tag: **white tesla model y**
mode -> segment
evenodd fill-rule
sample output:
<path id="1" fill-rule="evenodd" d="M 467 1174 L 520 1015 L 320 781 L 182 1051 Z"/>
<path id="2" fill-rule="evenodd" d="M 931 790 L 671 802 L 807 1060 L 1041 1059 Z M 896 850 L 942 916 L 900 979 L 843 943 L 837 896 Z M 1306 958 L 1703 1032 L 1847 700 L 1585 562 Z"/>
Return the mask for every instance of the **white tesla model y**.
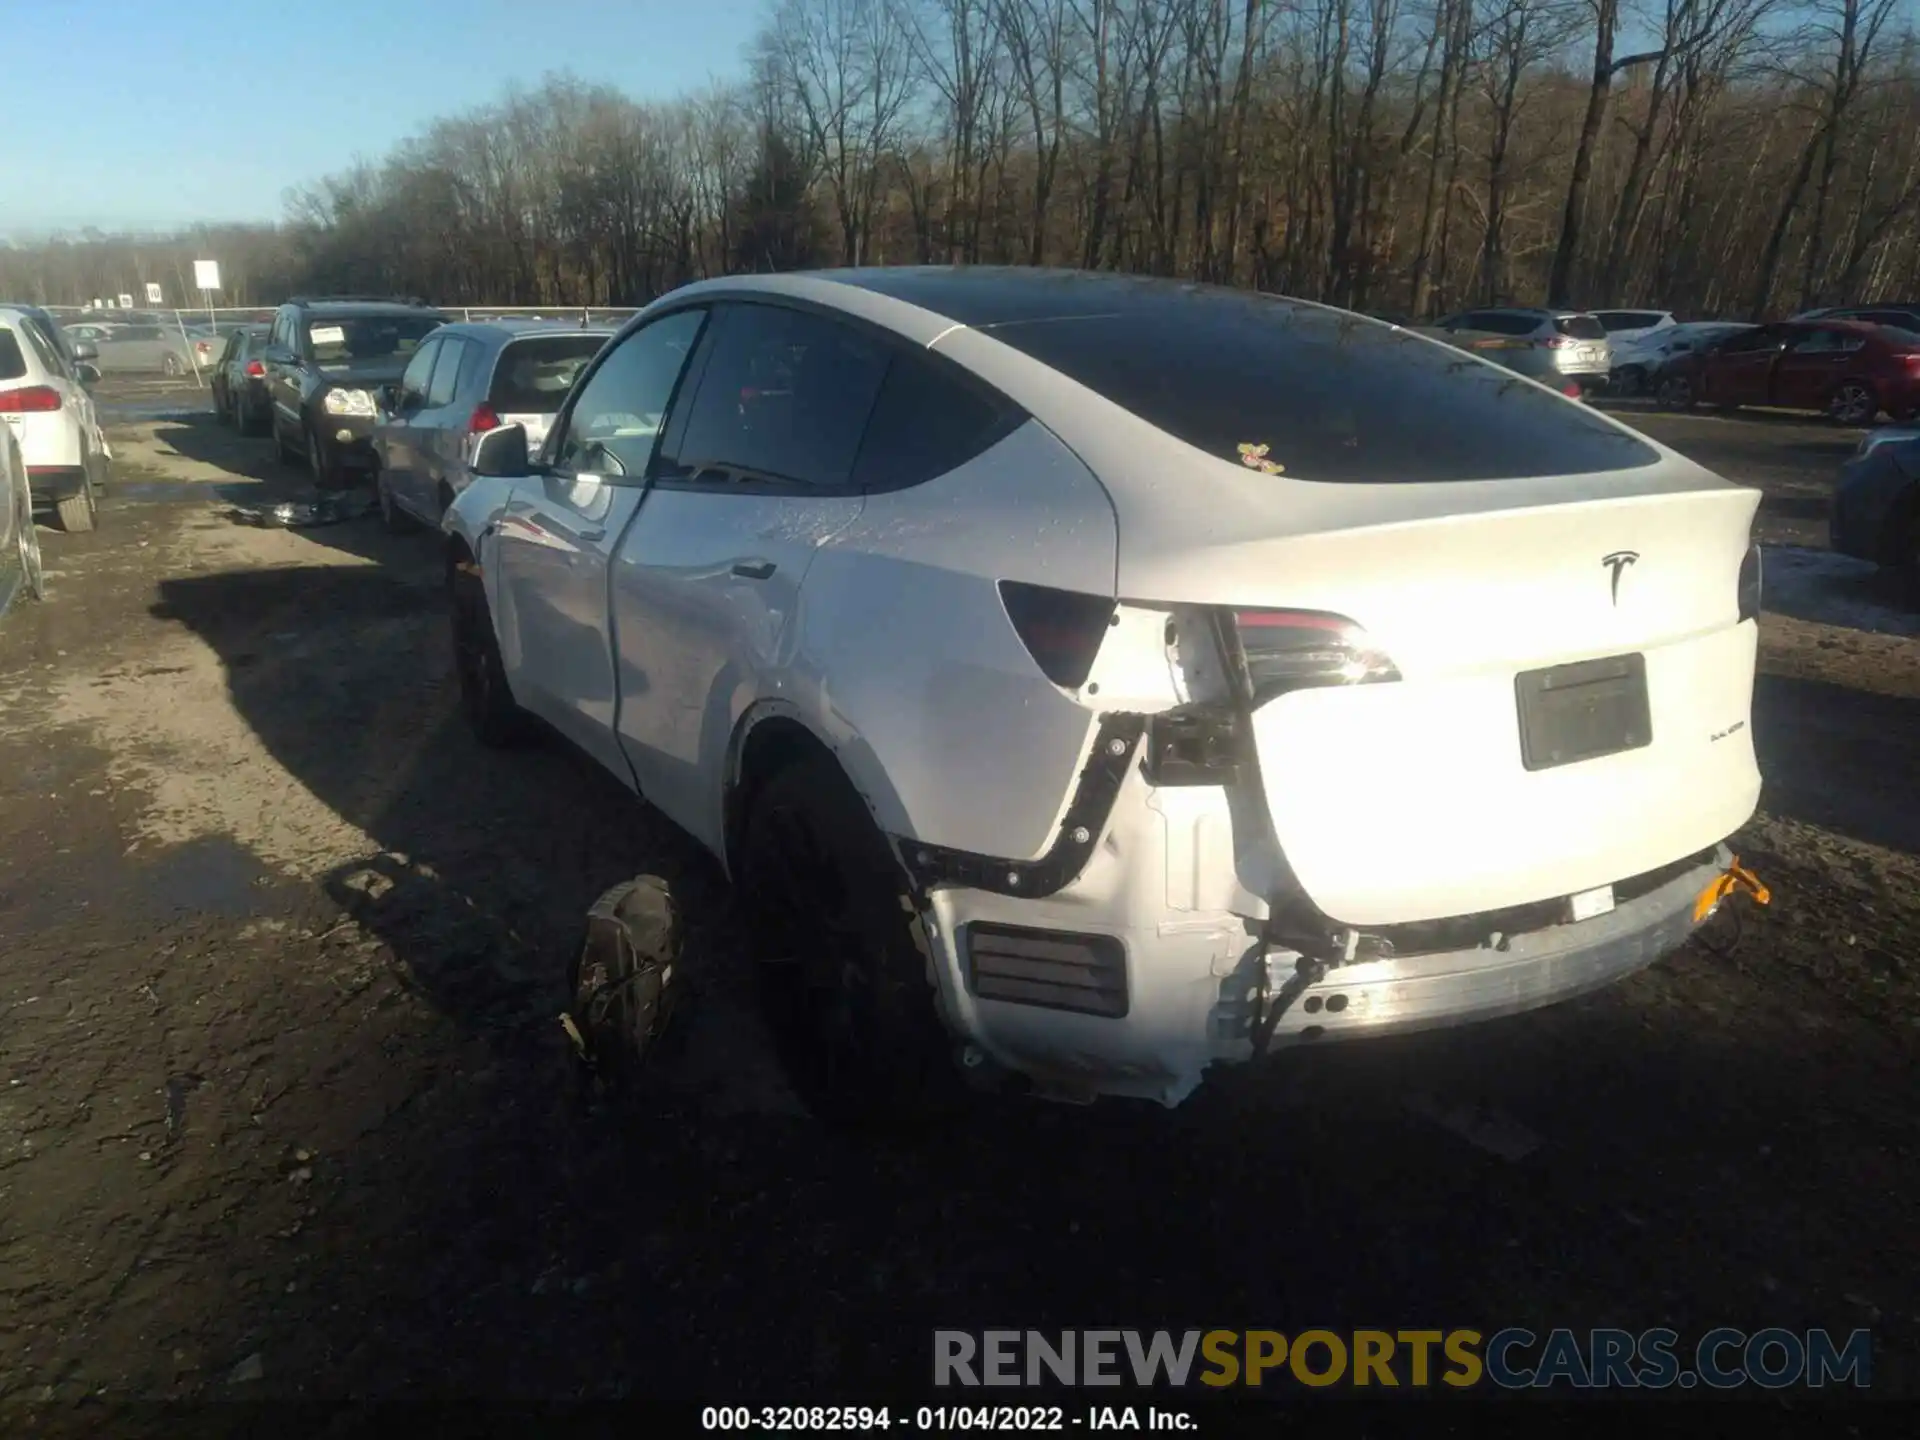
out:
<path id="1" fill-rule="evenodd" d="M 582 747 L 720 858 L 765 922 L 766 961 L 808 1037 L 824 1103 L 858 1114 L 921 1105 L 960 1071 L 1023 1078 L 1053 1096 L 1128 1094 L 1177 1104 L 1212 1066 L 1295 1045 L 1513 1013 L 1608 983 L 1678 948 L 1726 892 L 1734 861 L 1723 842 L 1755 812 L 1760 786 L 1749 730 L 1760 572 L 1749 531 L 1759 498 L 1590 409 L 1451 347 L 1349 313 L 1270 296 L 1139 278 L 1030 270 L 886 269 L 721 279 L 675 291 L 634 319 L 581 375 L 538 454 L 511 427 L 482 437 L 471 485 L 445 520 L 464 701 L 483 738 L 509 740 L 534 716 Z"/>

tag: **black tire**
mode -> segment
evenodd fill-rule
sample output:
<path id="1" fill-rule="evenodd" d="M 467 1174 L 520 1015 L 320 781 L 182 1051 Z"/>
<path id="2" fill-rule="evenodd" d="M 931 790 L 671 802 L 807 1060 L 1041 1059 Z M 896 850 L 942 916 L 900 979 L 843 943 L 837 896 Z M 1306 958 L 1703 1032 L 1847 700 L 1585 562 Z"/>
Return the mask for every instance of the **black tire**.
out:
<path id="1" fill-rule="evenodd" d="M 390 534 L 407 534 L 416 532 L 421 528 L 420 523 L 396 503 L 392 496 L 384 469 L 376 472 L 375 485 L 380 514 L 383 526 Z"/>
<path id="2" fill-rule="evenodd" d="M 1879 410 L 1878 398 L 1871 385 L 1859 380 L 1847 380 L 1837 386 L 1829 402 L 1828 415 L 1837 424 L 1848 426 L 1863 426 L 1871 424 Z"/>
<path id="3" fill-rule="evenodd" d="M 305 430 L 308 466 L 316 488 L 323 490 L 336 490 L 346 486 L 342 471 L 335 460 L 330 459 L 318 431 L 309 423 Z"/>
<path id="4" fill-rule="evenodd" d="M 763 949 L 762 972 L 773 1021 L 798 1088 L 821 1119 L 858 1128 L 887 1127 L 948 1115 L 965 1094 L 949 1036 L 938 1015 L 929 941 L 898 864 L 860 797 L 829 756 L 802 759 L 774 775 L 751 801 L 740 845 L 742 890 L 754 912 Z"/>
<path id="5" fill-rule="evenodd" d="M 1655 395 L 1661 408 L 1672 411 L 1683 411 L 1692 409 L 1695 403 L 1695 396 L 1691 380 L 1685 376 L 1667 376 L 1660 381 Z"/>
<path id="6" fill-rule="evenodd" d="M 1624 398 L 1641 394 L 1645 387 L 1646 378 L 1643 368 L 1636 366 L 1627 366 L 1617 373 L 1612 382 L 1616 393 Z"/>
<path id="7" fill-rule="evenodd" d="M 233 423 L 232 409 L 228 402 L 224 390 L 214 386 L 212 394 L 217 423 L 224 426 Z"/>
<path id="8" fill-rule="evenodd" d="M 64 533 L 84 533 L 93 531 L 97 524 L 97 507 L 90 475 L 75 493 L 57 501 L 55 507 L 58 523 Z"/>
<path id="9" fill-rule="evenodd" d="M 525 741 L 531 732 L 530 717 L 513 700 L 491 619 L 483 584 L 476 570 L 457 564 L 450 577 L 453 641 L 463 712 L 476 737 L 488 747 L 509 748 Z"/>
<path id="10" fill-rule="evenodd" d="M 276 418 L 271 422 L 273 437 L 278 458 L 283 464 L 292 467 L 298 466 L 304 468 L 307 463 L 306 457 L 291 447 L 287 442 L 284 430 Z"/>
<path id="11" fill-rule="evenodd" d="M 163 357 L 162 366 L 163 375 L 170 378 L 176 378 L 184 374 L 184 367 L 176 355 L 168 354 Z"/>

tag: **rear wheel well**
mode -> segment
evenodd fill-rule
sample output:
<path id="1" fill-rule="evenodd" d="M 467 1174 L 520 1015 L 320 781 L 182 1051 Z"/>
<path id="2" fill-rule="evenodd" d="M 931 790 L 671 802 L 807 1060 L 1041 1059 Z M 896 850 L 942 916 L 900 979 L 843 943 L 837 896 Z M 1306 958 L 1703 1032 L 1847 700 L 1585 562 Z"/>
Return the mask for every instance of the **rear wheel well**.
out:
<path id="1" fill-rule="evenodd" d="M 737 875 L 740 839 L 755 799 L 773 777 L 789 767 L 813 758 L 824 758 L 846 779 L 834 752 L 801 722 L 777 715 L 758 722 L 748 731 L 736 769 L 724 797 L 725 851 L 729 872 Z"/>

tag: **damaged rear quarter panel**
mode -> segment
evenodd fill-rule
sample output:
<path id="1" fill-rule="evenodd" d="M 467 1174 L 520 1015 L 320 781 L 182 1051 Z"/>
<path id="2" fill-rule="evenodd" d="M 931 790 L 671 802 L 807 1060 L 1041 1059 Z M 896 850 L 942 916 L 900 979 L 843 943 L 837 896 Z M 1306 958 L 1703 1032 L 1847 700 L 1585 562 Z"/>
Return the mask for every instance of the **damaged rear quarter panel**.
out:
<path id="1" fill-rule="evenodd" d="M 1051 844 L 1098 717 L 1045 678 L 1008 620 L 996 586 L 1004 578 L 1112 598 L 1117 547 L 1114 511 L 1103 488 L 1081 462 L 1043 426 L 1030 421 L 994 447 L 952 472 L 919 486 L 870 496 L 858 520 L 817 552 L 801 610 L 803 665 L 820 678 L 815 729 L 828 736 L 886 832 L 945 847 L 1016 859 L 1035 859 Z"/>

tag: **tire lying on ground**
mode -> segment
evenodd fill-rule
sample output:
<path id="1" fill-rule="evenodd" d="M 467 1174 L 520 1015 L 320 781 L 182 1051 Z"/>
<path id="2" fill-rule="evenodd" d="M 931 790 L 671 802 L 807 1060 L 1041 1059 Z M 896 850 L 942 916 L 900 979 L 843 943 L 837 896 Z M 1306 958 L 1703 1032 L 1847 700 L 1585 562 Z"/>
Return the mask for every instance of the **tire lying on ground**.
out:
<path id="1" fill-rule="evenodd" d="M 630 1092 L 670 1022 L 677 992 L 683 943 L 680 916 L 666 881 L 655 875 L 642 875 L 607 890 L 589 911 L 583 940 L 572 967 L 570 1008 L 561 1020 L 579 1060 L 603 1090 Z"/>

